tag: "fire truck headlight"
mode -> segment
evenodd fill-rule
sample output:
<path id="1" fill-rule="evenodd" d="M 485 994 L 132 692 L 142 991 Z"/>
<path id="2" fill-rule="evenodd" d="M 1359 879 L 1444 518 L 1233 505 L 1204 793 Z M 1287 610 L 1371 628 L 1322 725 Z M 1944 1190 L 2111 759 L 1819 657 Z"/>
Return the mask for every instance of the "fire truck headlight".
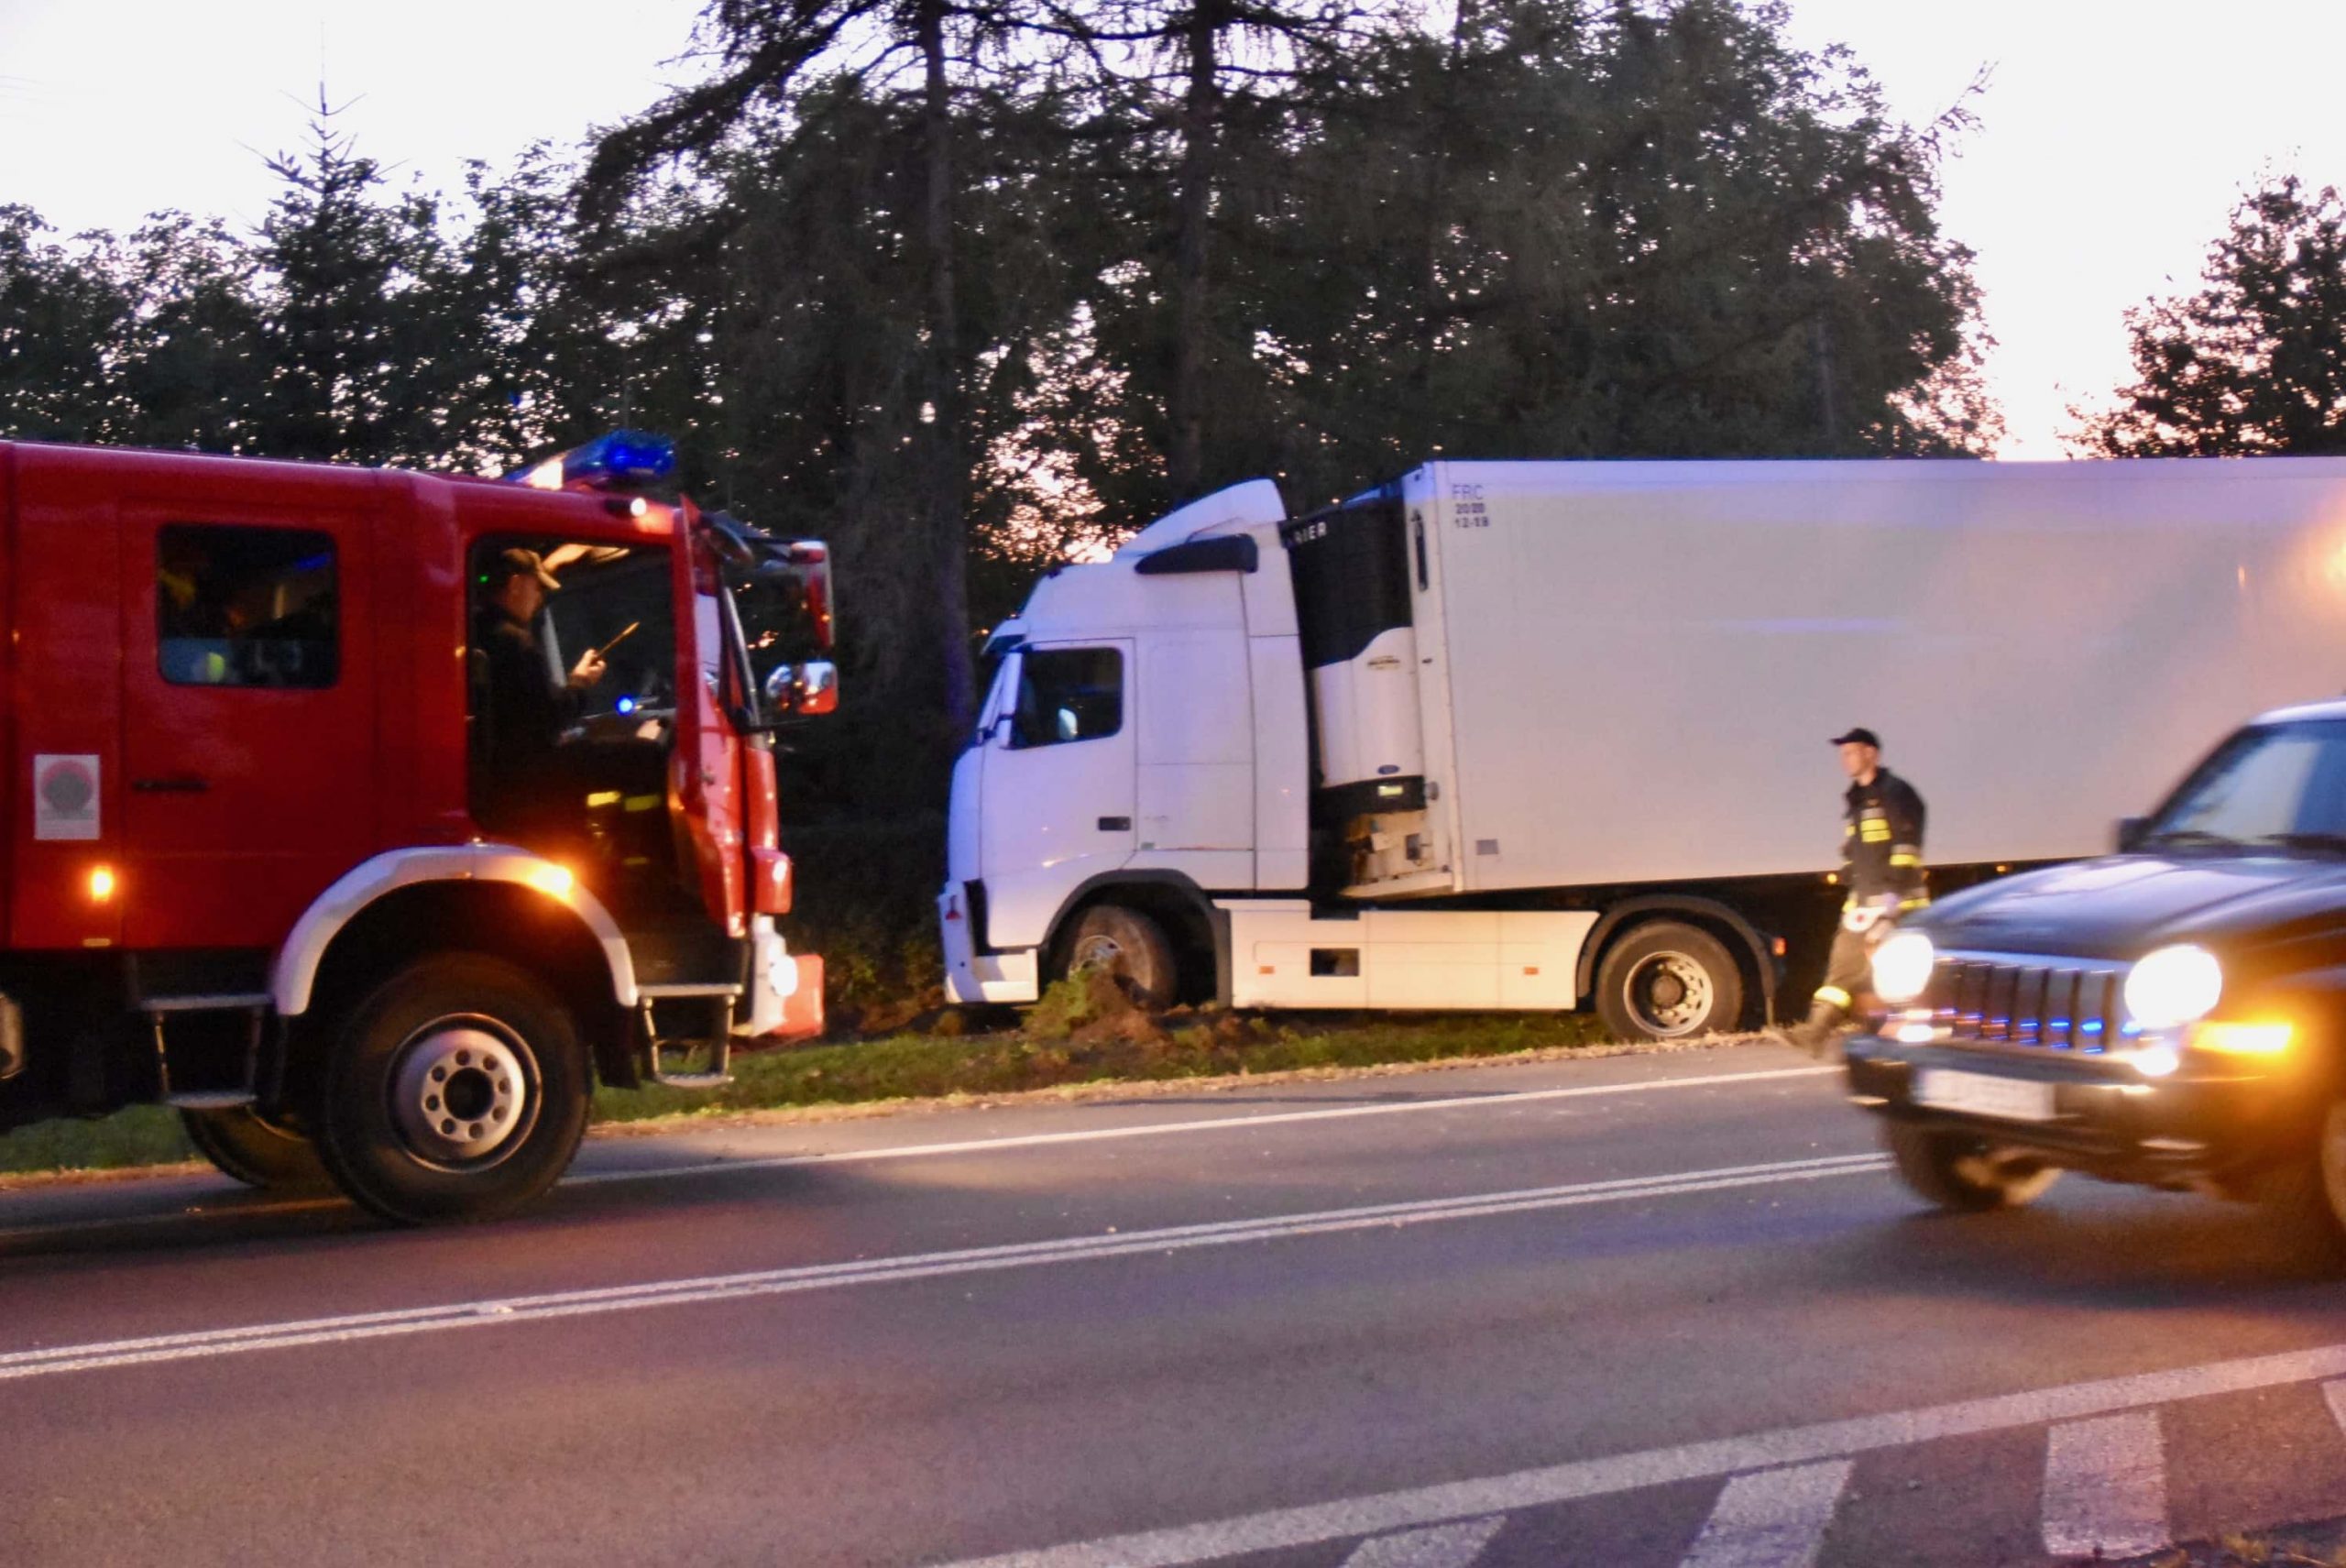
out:
<path id="1" fill-rule="evenodd" d="M 2145 1029 L 2163 1030 L 2193 1022 L 2211 1012 L 2222 995 L 2222 972 L 2218 959 L 2204 948 L 2187 944 L 2156 949 L 2137 962 L 2128 974 L 2122 992 L 2132 1020 Z"/>
<path id="2" fill-rule="evenodd" d="M 768 967 L 768 975 L 770 986 L 777 996 L 786 1000 L 796 993 L 799 983 L 798 969 L 795 959 L 784 950 L 775 953 Z"/>
<path id="3" fill-rule="evenodd" d="M 1921 996 L 1927 986 L 1935 960 L 1935 948 L 1928 937 L 1921 932 L 1908 931 L 1894 933 L 1876 951 L 1872 959 L 1872 983 L 1875 993 L 1883 1001 L 1895 1004 L 1909 1003 Z"/>

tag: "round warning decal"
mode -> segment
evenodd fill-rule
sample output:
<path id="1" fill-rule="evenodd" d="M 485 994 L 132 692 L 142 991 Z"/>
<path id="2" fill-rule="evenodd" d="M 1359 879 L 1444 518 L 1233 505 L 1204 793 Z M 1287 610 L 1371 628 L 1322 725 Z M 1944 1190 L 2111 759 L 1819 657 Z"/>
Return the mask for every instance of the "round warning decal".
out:
<path id="1" fill-rule="evenodd" d="M 99 758 L 93 754 L 38 754 L 34 760 L 35 839 L 82 840 L 99 838 Z"/>

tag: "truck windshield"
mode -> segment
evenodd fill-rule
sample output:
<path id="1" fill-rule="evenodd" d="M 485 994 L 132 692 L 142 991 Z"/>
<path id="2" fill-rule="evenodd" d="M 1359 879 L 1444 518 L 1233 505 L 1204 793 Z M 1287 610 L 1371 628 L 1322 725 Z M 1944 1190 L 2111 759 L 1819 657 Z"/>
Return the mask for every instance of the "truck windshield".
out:
<path id="1" fill-rule="evenodd" d="M 2145 847 L 2168 848 L 2257 846 L 2335 850 L 2346 847 L 2346 720 L 2319 720 L 2246 729 L 2231 739 L 2185 782 L 2148 827 L 2141 841 Z"/>

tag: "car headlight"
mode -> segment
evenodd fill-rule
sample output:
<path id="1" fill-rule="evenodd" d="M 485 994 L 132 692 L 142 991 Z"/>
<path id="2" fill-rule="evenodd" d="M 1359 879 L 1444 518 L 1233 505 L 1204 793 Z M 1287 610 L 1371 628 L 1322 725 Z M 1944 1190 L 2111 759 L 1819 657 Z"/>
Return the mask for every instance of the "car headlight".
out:
<path id="1" fill-rule="evenodd" d="M 1935 960 L 1935 949 L 1929 938 L 1919 931 L 1895 932 L 1877 948 L 1871 959 L 1872 987 L 1878 998 L 1894 1004 L 1907 1003 L 1921 996 L 1927 986 Z"/>
<path id="2" fill-rule="evenodd" d="M 2158 948 L 2133 964 L 2122 988 L 2127 1009 L 2134 1022 L 2148 1029 L 2165 1029 L 2199 1019 L 2213 1010 L 2221 996 L 2222 969 L 2214 955 L 2197 946 L 2182 945 Z"/>

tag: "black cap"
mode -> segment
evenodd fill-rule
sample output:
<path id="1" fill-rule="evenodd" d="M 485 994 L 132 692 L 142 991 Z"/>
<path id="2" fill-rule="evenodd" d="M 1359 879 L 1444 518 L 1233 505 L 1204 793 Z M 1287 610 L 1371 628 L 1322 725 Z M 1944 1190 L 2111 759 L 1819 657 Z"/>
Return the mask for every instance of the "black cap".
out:
<path id="1" fill-rule="evenodd" d="M 490 587 L 497 587 L 516 576 L 534 575 L 543 587 L 549 591 L 560 588 L 559 580 L 544 565 L 543 558 L 537 552 L 520 548 L 510 548 L 500 552 L 488 565 L 487 575 Z"/>
<path id="2" fill-rule="evenodd" d="M 1871 729 L 1862 727 L 1854 727 L 1845 733 L 1834 738 L 1831 743 L 1836 745 L 1855 743 L 1869 746 L 1879 750 L 1882 746 L 1880 739 Z"/>

